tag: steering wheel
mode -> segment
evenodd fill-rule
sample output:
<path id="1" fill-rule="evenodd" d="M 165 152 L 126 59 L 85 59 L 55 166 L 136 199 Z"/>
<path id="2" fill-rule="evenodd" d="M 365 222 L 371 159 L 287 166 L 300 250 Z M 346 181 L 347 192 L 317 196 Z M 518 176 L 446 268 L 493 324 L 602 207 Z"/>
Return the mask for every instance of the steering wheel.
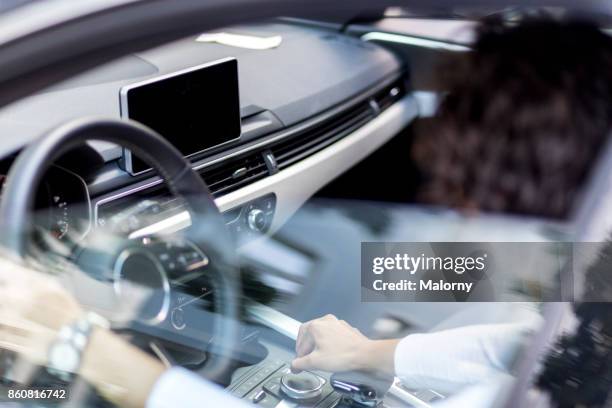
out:
<path id="1" fill-rule="evenodd" d="M 213 305 L 215 312 L 212 323 L 214 337 L 221 341 L 215 341 L 208 353 L 206 363 L 199 372 L 202 376 L 212 381 L 220 381 L 231 368 L 231 359 L 239 337 L 239 303 L 241 298 L 238 263 L 235 258 L 233 241 L 206 185 L 202 179 L 191 167 L 179 151 L 154 131 L 133 121 L 113 119 L 80 119 L 62 125 L 28 146 L 18 157 L 10 169 L 0 205 L 0 222 L 3 228 L 0 242 L 13 255 L 24 262 L 29 254 L 31 235 L 26 233 L 32 226 L 31 218 L 38 186 L 51 165 L 65 153 L 89 141 L 96 140 L 110 142 L 131 150 L 155 170 L 162 178 L 171 193 L 182 200 L 191 217 L 192 223 L 188 229 L 181 232 L 191 245 L 196 247 L 207 257 L 206 273 L 213 291 Z M 140 251 L 148 251 L 143 243 L 134 242 L 130 245 L 141 245 Z"/>

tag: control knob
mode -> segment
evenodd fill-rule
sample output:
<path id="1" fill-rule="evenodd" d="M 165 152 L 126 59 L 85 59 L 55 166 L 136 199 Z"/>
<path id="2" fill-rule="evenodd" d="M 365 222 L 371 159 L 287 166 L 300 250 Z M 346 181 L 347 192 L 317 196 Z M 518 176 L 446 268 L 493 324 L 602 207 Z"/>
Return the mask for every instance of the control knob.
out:
<path id="1" fill-rule="evenodd" d="M 255 208 L 248 212 L 247 219 L 247 224 L 250 230 L 257 232 L 263 232 L 266 227 L 267 221 L 265 213 L 261 209 Z"/>
<path id="2" fill-rule="evenodd" d="M 325 382 L 323 379 L 310 372 L 304 371 L 298 373 L 287 373 L 282 376 L 280 382 L 280 387 L 284 394 L 290 398 L 296 400 L 306 400 L 316 398 L 320 396 Z"/>

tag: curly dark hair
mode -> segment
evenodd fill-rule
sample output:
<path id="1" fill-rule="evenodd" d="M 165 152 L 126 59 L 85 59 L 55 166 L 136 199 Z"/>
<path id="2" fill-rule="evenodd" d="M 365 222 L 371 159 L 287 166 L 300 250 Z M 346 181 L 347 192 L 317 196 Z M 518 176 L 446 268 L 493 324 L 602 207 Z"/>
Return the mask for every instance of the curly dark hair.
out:
<path id="1" fill-rule="evenodd" d="M 612 39 L 591 23 L 576 21 L 530 20 L 515 26 L 507 26 L 499 21 L 489 21 L 482 24 L 472 51 L 449 61 L 440 68 L 440 86 L 448 92 L 441 104 L 437 116 L 418 129 L 413 146 L 413 157 L 425 180 L 418 197 L 424 202 L 472 209 L 564 218 L 575 204 L 577 196 L 612 127 Z M 575 313 L 579 323 L 575 331 L 564 336 L 544 360 L 543 369 L 535 383 L 548 393 L 553 403 L 560 408 L 579 407 L 603 407 L 609 398 L 612 381 L 612 290 L 610 275 L 612 268 L 612 242 L 608 242 L 587 274 L 584 301 L 575 305 Z"/>
<path id="2" fill-rule="evenodd" d="M 498 21 L 483 22 L 472 51 L 451 60 L 442 66 L 439 75 L 442 87 L 448 91 L 441 104 L 437 117 L 418 131 L 413 148 L 413 157 L 425 180 L 419 195 L 420 201 L 482 210 L 562 217 L 567 215 L 588 172 L 612 125 L 612 39 L 589 22 L 535 20 L 508 27 Z"/>

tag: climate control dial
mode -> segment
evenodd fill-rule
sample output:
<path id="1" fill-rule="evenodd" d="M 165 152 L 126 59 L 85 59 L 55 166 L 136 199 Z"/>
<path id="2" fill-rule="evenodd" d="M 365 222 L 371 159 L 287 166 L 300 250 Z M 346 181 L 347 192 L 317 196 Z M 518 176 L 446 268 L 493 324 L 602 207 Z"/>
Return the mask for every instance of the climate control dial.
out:
<path id="1" fill-rule="evenodd" d="M 257 232 L 262 232 L 266 230 L 267 224 L 267 218 L 265 213 L 261 209 L 257 208 L 252 208 L 249 212 L 247 216 L 247 224 L 250 230 Z"/>

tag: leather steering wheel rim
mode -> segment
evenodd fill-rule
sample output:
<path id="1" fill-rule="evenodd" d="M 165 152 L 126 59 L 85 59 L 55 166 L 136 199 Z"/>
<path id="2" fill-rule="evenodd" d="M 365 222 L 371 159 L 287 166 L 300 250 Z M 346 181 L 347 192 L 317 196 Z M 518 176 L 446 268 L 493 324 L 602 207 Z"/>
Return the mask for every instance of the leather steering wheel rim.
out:
<path id="1" fill-rule="evenodd" d="M 239 302 L 241 298 L 239 278 L 232 239 L 205 183 L 176 148 L 154 131 L 133 121 L 114 119 L 92 119 L 75 120 L 56 128 L 24 149 L 10 168 L 0 204 L 0 222 L 3 232 L 0 237 L 0 243 L 19 261 L 25 260 L 28 253 L 29 235 L 31 216 L 34 206 L 37 189 L 45 174 L 55 161 L 70 150 L 92 140 L 111 142 L 132 151 L 154 169 L 164 180 L 171 193 L 182 198 L 193 220 L 206 216 L 207 225 L 217 231 L 225 231 L 228 233 L 216 233 L 213 240 L 207 243 L 207 248 L 215 254 L 216 266 L 212 268 L 215 310 L 214 327 L 214 336 L 223 340 L 215 342 L 213 353 L 209 353 L 209 358 L 199 374 L 213 382 L 223 378 L 231 367 L 230 357 L 235 348 L 239 332 Z"/>

